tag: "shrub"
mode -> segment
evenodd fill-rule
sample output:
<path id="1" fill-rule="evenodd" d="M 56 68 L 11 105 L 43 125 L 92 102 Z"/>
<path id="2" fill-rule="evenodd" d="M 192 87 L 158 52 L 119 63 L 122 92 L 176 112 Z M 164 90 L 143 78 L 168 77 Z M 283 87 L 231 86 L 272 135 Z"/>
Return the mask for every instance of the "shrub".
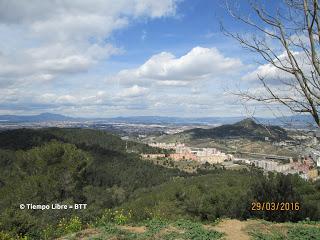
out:
<path id="1" fill-rule="evenodd" d="M 132 211 L 130 210 L 118 209 L 112 210 L 114 209 L 106 209 L 103 214 L 101 218 L 97 220 L 96 224 L 99 225 L 106 225 L 109 223 L 115 223 L 119 225 L 125 224 L 125 223 L 129 222 L 132 218 Z"/>
<path id="2" fill-rule="evenodd" d="M 79 217 L 75 216 L 68 220 L 67 220 L 63 218 L 59 223 L 58 226 L 58 232 L 61 234 L 67 234 L 77 232 L 81 230 L 82 228 L 82 223 Z"/>
<path id="3" fill-rule="evenodd" d="M 11 238 L 13 237 L 9 234 L 2 231 L 0 233 L 0 239 L 3 240 L 12 240 L 15 238 Z"/>

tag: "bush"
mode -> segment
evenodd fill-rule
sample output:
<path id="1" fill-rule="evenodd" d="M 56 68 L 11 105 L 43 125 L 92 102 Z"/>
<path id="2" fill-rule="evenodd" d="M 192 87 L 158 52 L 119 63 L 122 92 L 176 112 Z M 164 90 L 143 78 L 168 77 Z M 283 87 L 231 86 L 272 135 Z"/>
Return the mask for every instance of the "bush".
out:
<path id="1" fill-rule="evenodd" d="M 131 210 L 117 209 L 106 209 L 103 214 L 101 218 L 97 220 L 96 224 L 99 225 L 108 225 L 108 223 L 115 223 L 119 225 L 121 225 L 129 222 L 132 218 L 132 212 Z"/>
<path id="2" fill-rule="evenodd" d="M 14 238 L 9 234 L 2 231 L 0 233 L 0 239 L 3 240 L 14 240 Z"/>
<path id="3" fill-rule="evenodd" d="M 82 223 L 79 217 L 75 216 L 68 220 L 64 219 L 60 220 L 59 224 L 58 225 L 58 232 L 62 234 L 67 234 L 77 232 L 81 230 L 82 228 Z"/>

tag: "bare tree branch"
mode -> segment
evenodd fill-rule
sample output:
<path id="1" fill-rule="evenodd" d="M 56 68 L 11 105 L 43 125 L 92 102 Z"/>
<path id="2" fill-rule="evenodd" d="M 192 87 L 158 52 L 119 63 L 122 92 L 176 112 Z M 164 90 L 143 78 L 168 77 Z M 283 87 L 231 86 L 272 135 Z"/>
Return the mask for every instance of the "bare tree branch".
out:
<path id="1" fill-rule="evenodd" d="M 248 100 L 254 100 L 259 102 L 274 103 L 278 103 L 297 113 L 307 113 L 311 114 L 316 124 L 320 127 L 319 106 L 320 108 L 320 63 L 319 59 L 320 39 L 320 34 L 319 7 L 318 0 L 283 0 L 281 3 L 281 10 L 269 12 L 259 2 L 255 1 L 249 2 L 253 13 L 255 13 L 256 18 L 251 18 L 243 16 L 233 9 L 228 1 L 226 4 L 228 12 L 233 18 L 241 23 L 253 28 L 254 32 L 250 37 L 228 31 L 222 25 L 221 29 L 226 35 L 231 37 L 238 41 L 243 47 L 259 55 L 265 62 L 271 66 L 281 74 L 286 74 L 285 80 L 278 78 L 278 85 L 283 87 L 284 91 L 276 91 L 268 80 L 268 76 L 257 76 L 266 92 L 264 96 L 241 92 L 238 95 Z M 272 40 L 272 43 L 266 41 L 266 37 Z"/>

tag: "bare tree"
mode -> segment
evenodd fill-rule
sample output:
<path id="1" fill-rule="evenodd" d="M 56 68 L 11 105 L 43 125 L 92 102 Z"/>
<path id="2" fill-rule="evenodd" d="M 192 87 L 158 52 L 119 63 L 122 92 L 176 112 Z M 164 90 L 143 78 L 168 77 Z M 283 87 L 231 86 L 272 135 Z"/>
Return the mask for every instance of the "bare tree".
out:
<path id="1" fill-rule="evenodd" d="M 230 36 L 235 39 L 244 47 L 257 54 L 262 58 L 264 66 L 268 66 L 276 73 L 272 76 L 257 74 L 257 79 L 261 80 L 263 91 L 258 92 L 246 91 L 242 91 L 238 94 L 244 99 L 267 103 L 283 105 L 296 113 L 310 113 L 318 127 L 320 127 L 320 114 L 319 110 L 320 100 L 320 63 L 319 59 L 320 37 L 320 26 L 319 7 L 318 0 L 282 0 L 278 8 L 269 10 L 260 2 L 255 1 L 249 2 L 253 15 L 249 16 L 242 15 L 235 5 L 231 6 L 229 1 L 226 3 L 227 9 L 231 16 L 238 21 L 252 28 L 251 34 L 236 33 L 229 31 L 222 25 L 222 29 L 226 35 Z"/>

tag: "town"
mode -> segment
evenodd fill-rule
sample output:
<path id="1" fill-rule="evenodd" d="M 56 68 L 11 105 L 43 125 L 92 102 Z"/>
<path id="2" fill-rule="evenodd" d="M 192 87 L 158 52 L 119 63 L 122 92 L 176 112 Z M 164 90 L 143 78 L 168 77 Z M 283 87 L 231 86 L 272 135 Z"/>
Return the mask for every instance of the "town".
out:
<path id="1" fill-rule="evenodd" d="M 202 164 L 220 165 L 229 169 L 239 169 L 239 166 L 250 167 L 256 167 L 262 169 L 265 173 L 270 172 L 276 172 L 284 174 L 297 174 L 304 179 L 313 181 L 319 179 L 319 176 L 317 167 L 320 167 L 320 158 L 317 151 L 313 151 L 309 156 L 304 156 L 295 160 L 291 157 L 269 154 L 239 153 L 235 155 L 222 152 L 214 148 L 204 148 L 186 146 L 184 143 L 159 143 L 154 142 L 147 144 L 150 146 L 173 151 L 167 154 L 141 154 L 143 159 L 169 159 L 175 161 L 193 161 Z M 318 135 L 314 137 L 317 139 Z"/>

